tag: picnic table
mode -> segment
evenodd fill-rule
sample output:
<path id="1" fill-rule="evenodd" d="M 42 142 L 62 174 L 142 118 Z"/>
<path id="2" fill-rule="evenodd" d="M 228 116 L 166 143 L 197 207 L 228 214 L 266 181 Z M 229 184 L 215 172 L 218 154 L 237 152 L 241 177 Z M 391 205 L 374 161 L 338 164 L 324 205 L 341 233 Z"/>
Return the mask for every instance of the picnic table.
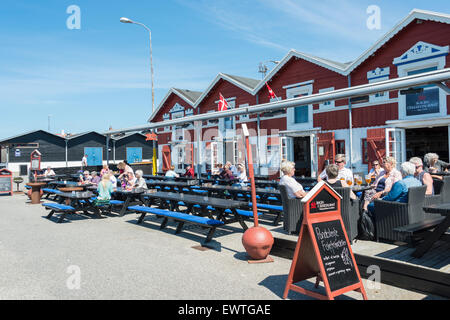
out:
<path id="1" fill-rule="evenodd" d="M 69 192 L 58 194 L 60 200 L 58 204 L 42 204 L 49 209 L 51 209 L 51 211 L 47 218 L 50 219 L 54 213 L 61 213 L 58 223 L 62 222 L 66 214 L 73 214 L 78 212 L 82 212 L 85 214 L 92 214 L 98 218 L 102 218 L 101 213 L 99 208 L 93 205 L 91 198 L 95 195 L 90 192 Z M 66 201 L 66 206 L 61 204 Z"/>
<path id="2" fill-rule="evenodd" d="M 228 197 L 226 193 L 229 193 L 234 200 L 238 199 L 240 194 L 249 195 L 251 194 L 251 187 L 234 186 L 230 186 L 212 185 L 213 186 L 201 185 L 200 189 L 208 191 L 208 195 L 210 196 L 217 193 L 220 197 L 224 198 Z M 281 195 L 279 190 L 273 189 L 259 188 L 255 189 L 257 195 L 261 197 L 262 202 L 268 202 L 272 201 L 281 202 Z M 273 200 L 269 198 L 274 197 Z"/>
<path id="3" fill-rule="evenodd" d="M 421 244 L 417 246 L 416 250 L 412 254 L 412 256 L 418 258 L 422 257 L 433 245 L 436 242 L 441 239 L 443 240 L 450 241 L 450 238 L 448 234 L 446 234 L 450 226 L 450 203 L 442 203 L 444 204 L 439 204 L 427 206 L 422 209 L 428 213 L 441 215 L 445 217 L 434 229 L 434 230 L 425 236 L 424 240 Z"/>
<path id="4" fill-rule="evenodd" d="M 156 181 L 146 180 L 147 185 L 150 189 L 154 189 L 158 187 L 162 189 L 173 191 L 182 191 L 183 189 L 187 189 L 188 193 L 190 190 L 190 186 L 191 188 L 192 184 L 186 182 L 168 181 Z"/>
<path id="5" fill-rule="evenodd" d="M 136 205 L 137 204 L 141 204 L 142 202 L 140 199 L 141 194 L 143 194 L 146 190 L 141 188 L 137 188 L 130 190 L 126 190 L 121 188 L 117 188 L 115 192 L 114 190 L 113 196 L 115 199 L 118 195 L 125 199 L 119 213 L 120 216 L 123 216 L 127 211 L 128 206 Z M 135 200 L 139 199 L 139 201 Z"/>
<path id="6" fill-rule="evenodd" d="M 207 216 L 211 219 L 221 221 L 225 224 L 239 222 L 244 230 L 248 228 L 243 219 L 243 215 L 246 212 L 238 209 L 241 208 L 248 207 L 248 202 L 203 196 L 170 192 L 146 192 L 141 195 L 141 199 L 147 206 L 158 205 L 163 209 L 167 208 L 172 211 L 177 211 L 182 212 L 179 207 L 184 205 L 187 209 L 183 212 L 196 215 L 196 209 L 200 209 L 199 211 L 201 216 Z M 138 222 L 141 223 L 145 216 L 144 212 Z M 234 217 L 230 217 L 231 213 Z M 217 216 L 214 218 L 213 214 Z M 156 202 L 160 199 L 159 203 Z"/>

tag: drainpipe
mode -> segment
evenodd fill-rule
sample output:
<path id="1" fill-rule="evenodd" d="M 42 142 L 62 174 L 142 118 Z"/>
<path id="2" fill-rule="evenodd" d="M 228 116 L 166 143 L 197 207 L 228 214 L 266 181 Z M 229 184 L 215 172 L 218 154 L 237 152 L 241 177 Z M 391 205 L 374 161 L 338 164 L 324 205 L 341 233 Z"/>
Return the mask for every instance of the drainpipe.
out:
<path id="1" fill-rule="evenodd" d="M 260 157 L 260 115 L 258 112 L 257 117 L 257 146 L 256 151 L 257 149 L 256 156 L 258 164 L 257 166 L 258 170 L 257 171 L 259 176 L 261 174 Z M 256 105 L 260 104 L 259 103 L 259 97 L 257 93 L 256 98 Z"/>
<path id="2" fill-rule="evenodd" d="M 108 134 L 106 137 L 106 157 L 107 165 L 109 165 L 109 149 L 110 137 Z"/>
<path id="3" fill-rule="evenodd" d="M 68 168 L 68 139 L 65 139 L 65 156 L 66 168 Z"/>
<path id="4" fill-rule="evenodd" d="M 352 152 L 353 141 L 352 130 L 352 105 L 350 97 L 348 100 L 349 108 L 349 139 L 350 143 L 349 154 L 349 166 L 352 171 L 353 171 Z M 348 75 L 348 86 L 350 89 L 351 85 L 351 75 Z"/>
<path id="5" fill-rule="evenodd" d="M 115 165 L 116 163 L 116 153 L 115 155 L 116 147 L 116 140 L 113 140 L 113 160 Z"/>

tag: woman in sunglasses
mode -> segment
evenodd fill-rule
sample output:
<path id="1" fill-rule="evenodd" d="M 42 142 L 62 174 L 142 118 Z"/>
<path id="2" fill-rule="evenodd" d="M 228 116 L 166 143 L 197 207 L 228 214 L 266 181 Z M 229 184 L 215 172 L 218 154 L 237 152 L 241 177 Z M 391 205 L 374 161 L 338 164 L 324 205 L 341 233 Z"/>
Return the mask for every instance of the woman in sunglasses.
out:
<path id="1" fill-rule="evenodd" d="M 335 163 L 338 167 L 338 174 L 337 179 L 339 180 L 344 179 L 344 181 L 354 181 L 353 176 L 353 174 L 351 170 L 345 167 L 346 163 L 346 159 L 344 154 L 337 154 L 335 158 Z M 327 180 L 328 178 L 326 170 L 325 170 L 319 175 L 318 180 L 319 182 L 323 180 Z"/>

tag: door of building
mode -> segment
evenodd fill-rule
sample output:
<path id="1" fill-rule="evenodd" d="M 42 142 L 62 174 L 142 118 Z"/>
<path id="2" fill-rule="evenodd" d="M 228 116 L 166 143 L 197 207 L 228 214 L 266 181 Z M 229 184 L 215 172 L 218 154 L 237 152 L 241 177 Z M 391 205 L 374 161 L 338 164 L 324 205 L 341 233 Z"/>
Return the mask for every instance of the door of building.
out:
<path id="1" fill-rule="evenodd" d="M 84 150 L 84 154 L 87 155 L 87 165 L 90 166 L 101 166 L 103 161 L 103 148 L 99 147 L 85 147 Z"/>
<path id="2" fill-rule="evenodd" d="M 171 149 L 169 145 L 164 145 L 162 148 L 162 168 L 163 172 L 165 172 L 169 170 L 171 165 Z"/>
<path id="3" fill-rule="evenodd" d="M 318 168 L 318 175 L 325 169 L 325 163 L 334 163 L 335 157 L 335 136 L 333 131 L 328 133 L 317 133 L 317 146 Z"/>
<path id="4" fill-rule="evenodd" d="M 395 157 L 397 165 L 397 169 L 399 169 L 401 164 L 406 161 L 406 154 L 405 149 L 406 151 L 405 129 L 391 128 L 386 128 L 386 155 L 390 157 Z"/>
<path id="5" fill-rule="evenodd" d="M 294 159 L 296 171 L 294 176 L 300 176 L 311 177 L 311 151 L 310 136 L 304 137 L 297 137 L 293 139 L 294 148 Z"/>
<path id="6" fill-rule="evenodd" d="M 142 148 L 140 147 L 128 147 L 126 148 L 127 158 L 127 162 L 130 164 L 135 163 L 142 162 Z"/>

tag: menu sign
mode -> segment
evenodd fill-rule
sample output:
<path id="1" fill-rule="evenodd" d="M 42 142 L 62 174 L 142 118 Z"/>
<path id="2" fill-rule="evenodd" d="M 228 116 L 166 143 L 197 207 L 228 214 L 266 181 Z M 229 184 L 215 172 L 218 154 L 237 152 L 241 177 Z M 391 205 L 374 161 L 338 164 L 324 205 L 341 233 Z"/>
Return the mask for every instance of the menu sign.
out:
<path id="1" fill-rule="evenodd" d="M 318 246 L 321 258 L 331 291 L 335 291 L 359 282 L 352 259 L 350 255 L 350 251 L 341 225 L 339 220 L 311 224 L 312 225 L 314 233 Z"/>
<path id="2" fill-rule="evenodd" d="M 9 177 L 1 177 L 0 175 L 0 193 L 9 193 L 12 191 L 12 187 L 11 178 Z"/>
<path id="3" fill-rule="evenodd" d="M 335 297 L 350 291 L 359 291 L 365 300 L 367 298 L 350 244 L 344 226 L 340 210 L 342 197 L 326 183 L 321 181 L 302 199 L 303 207 L 303 220 L 301 228 L 283 297 L 286 298 L 290 290 L 321 299 L 334 299 Z M 326 295 L 304 288 L 296 283 L 309 279 L 316 276 L 316 288 L 321 280 L 324 284 Z"/>
<path id="4" fill-rule="evenodd" d="M 440 110 L 439 105 L 439 88 L 434 88 L 432 89 L 424 89 L 423 93 L 413 94 L 406 94 L 406 115 L 408 116 L 421 115 L 426 114 L 439 113 Z"/>
<path id="5" fill-rule="evenodd" d="M 1 169 L 0 172 L 0 194 L 3 194 L 8 193 L 12 195 L 13 191 L 12 174 L 9 170 L 5 169 Z"/>

